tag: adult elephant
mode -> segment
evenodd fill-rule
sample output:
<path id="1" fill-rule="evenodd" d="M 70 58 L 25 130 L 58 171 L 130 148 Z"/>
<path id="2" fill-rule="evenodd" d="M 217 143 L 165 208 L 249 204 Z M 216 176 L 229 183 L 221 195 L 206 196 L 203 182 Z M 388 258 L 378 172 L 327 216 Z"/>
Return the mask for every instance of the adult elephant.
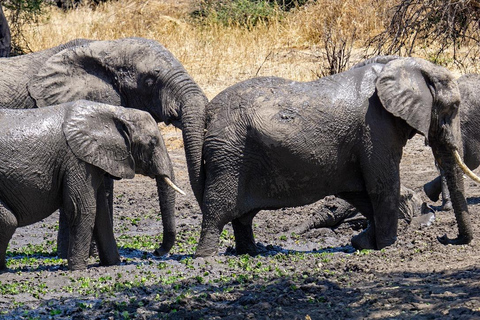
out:
<path id="1" fill-rule="evenodd" d="M 460 113 L 461 132 L 463 147 L 463 158 L 466 166 L 472 170 L 476 169 L 480 164 L 480 94 L 478 87 L 480 84 L 480 75 L 476 74 L 468 74 L 457 79 L 457 82 L 461 96 Z M 449 192 L 445 182 L 445 178 L 439 175 L 437 178 L 424 185 L 424 190 L 427 196 L 433 201 L 437 201 L 441 192 L 442 195 L 442 208 L 445 210 L 451 210 L 452 204 Z"/>
<path id="2" fill-rule="evenodd" d="M 256 249 L 251 222 L 259 210 L 306 205 L 333 194 L 349 202 L 368 218 L 370 224 L 364 231 L 352 238 L 352 245 L 358 249 L 380 249 L 395 243 L 397 234 L 400 187 L 399 166 L 403 148 L 408 140 L 418 132 L 427 138 L 437 160 L 445 170 L 459 225 L 459 236 L 451 243 L 468 243 L 472 238 L 464 192 L 462 171 L 455 163 L 454 151 L 461 150 L 459 120 L 457 116 L 460 97 L 456 83 L 448 70 L 421 59 L 391 57 L 368 61 L 363 65 L 342 73 L 305 83 L 272 77 L 251 79 L 228 88 L 214 98 L 207 106 L 207 130 L 204 147 L 206 180 L 202 205 L 203 220 L 200 240 L 196 252 L 196 256 L 208 256 L 216 253 L 220 233 L 225 224 L 232 221 L 238 254 L 256 254 Z"/>
<path id="3" fill-rule="evenodd" d="M 156 41 L 139 38 L 128 38 L 109 41 L 74 40 L 57 47 L 38 52 L 16 57 L 0 59 L 0 108 L 29 108 L 42 107 L 75 100 L 84 99 L 148 111 L 157 122 L 171 123 L 182 130 L 187 164 L 192 188 L 196 197 L 200 200 L 203 190 L 202 146 L 204 137 L 206 96 L 177 59 L 165 48 Z M 157 183 L 164 234 L 162 246 L 154 252 L 160 255 L 168 253 L 175 241 L 174 193 L 161 179 L 157 179 Z M 59 252 L 62 257 L 66 257 L 68 233 L 61 214 L 59 237 Z"/>
<path id="4" fill-rule="evenodd" d="M 3 134 L 0 138 L 0 163 L 0 269 L 6 269 L 5 258 L 8 243 L 16 229 L 44 219 L 60 207 L 64 208 L 71 229 L 68 262 L 69 270 L 86 269 L 91 237 L 93 232 L 98 245 L 101 265 L 119 264 L 120 260 L 105 196 L 104 176 L 108 174 L 118 179 L 134 177 L 136 173 L 163 178 L 168 185 L 171 177 L 172 165 L 157 124 L 147 112 L 102 104 L 89 101 L 76 101 L 46 108 L 25 110 L 0 110 L 0 127 Z"/>

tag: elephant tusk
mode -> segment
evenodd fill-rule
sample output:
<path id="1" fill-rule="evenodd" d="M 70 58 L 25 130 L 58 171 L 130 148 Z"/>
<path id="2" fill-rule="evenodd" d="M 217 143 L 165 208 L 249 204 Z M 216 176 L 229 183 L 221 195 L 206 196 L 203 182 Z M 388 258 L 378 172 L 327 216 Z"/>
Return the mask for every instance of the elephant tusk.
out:
<path id="1" fill-rule="evenodd" d="M 186 195 L 186 193 L 173 183 L 168 177 L 164 177 L 165 182 L 176 191 L 181 194 L 184 195 Z"/>
<path id="2" fill-rule="evenodd" d="M 461 157 L 458 152 L 458 151 L 455 150 L 454 152 L 454 156 L 457 163 L 465 174 L 473 180 L 478 183 L 480 183 L 480 178 L 467 167 L 464 163 Z"/>

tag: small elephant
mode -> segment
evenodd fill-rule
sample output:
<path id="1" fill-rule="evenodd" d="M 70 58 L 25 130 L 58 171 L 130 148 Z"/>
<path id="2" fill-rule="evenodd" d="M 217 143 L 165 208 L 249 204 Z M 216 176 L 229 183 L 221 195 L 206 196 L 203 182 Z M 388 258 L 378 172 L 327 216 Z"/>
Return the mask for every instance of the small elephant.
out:
<path id="1" fill-rule="evenodd" d="M 140 38 L 127 38 L 108 41 L 100 41 L 77 39 L 50 49 L 15 57 L 0 59 L 0 108 L 16 109 L 39 108 L 82 99 L 142 110 L 149 112 L 157 122 L 171 123 L 182 130 L 186 158 L 192 189 L 197 199 L 201 199 L 203 190 L 202 150 L 205 126 L 205 108 L 207 98 L 179 61 L 166 48 L 156 41 Z M 159 179 L 157 184 L 164 234 L 162 246 L 154 252 L 160 255 L 167 254 L 175 242 L 175 194 Z M 61 214 L 58 244 L 60 256 L 66 257 L 67 242 L 65 238 L 68 232 Z M 108 186 L 110 196 L 112 186 Z M 111 209 L 112 201 L 108 201 Z"/>
<path id="2" fill-rule="evenodd" d="M 312 203 L 328 195 L 336 195 L 356 207 L 369 221 L 369 226 L 351 241 L 356 249 L 380 249 L 395 243 L 397 234 L 400 187 L 399 167 L 403 146 L 418 132 L 427 138 L 435 157 L 446 172 L 456 211 L 460 220 L 458 242 L 469 242 L 472 236 L 464 193 L 463 174 L 455 161 L 454 152 L 461 149 L 459 121 L 457 115 L 460 96 L 456 83 L 448 70 L 421 59 L 392 57 L 378 63 L 374 59 L 348 71 L 306 83 L 271 77 L 256 78 L 239 83 L 218 94 L 207 106 L 207 130 L 204 147 L 205 171 L 206 175 L 203 201 L 201 205 L 203 216 L 200 240 L 196 252 L 196 256 L 209 256 L 216 253 L 220 234 L 225 224 L 231 221 L 233 225 L 237 254 L 257 254 L 252 227 L 252 220 L 259 210 L 298 206 Z"/>
<path id="3" fill-rule="evenodd" d="M 457 81 L 461 97 L 460 112 L 460 118 L 463 147 L 463 158 L 466 166 L 472 170 L 476 169 L 480 164 L 480 93 L 479 89 L 480 83 L 480 75 L 474 74 L 469 74 L 458 78 Z M 448 189 L 445 183 L 445 179 L 440 176 L 424 185 L 424 190 L 427 196 L 433 201 L 437 201 L 441 192 L 442 194 L 442 208 L 445 210 L 451 210 L 452 206 Z"/>
<path id="4" fill-rule="evenodd" d="M 105 195 L 104 176 L 108 175 L 116 179 L 133 178 L 136 173 L 165 179 L 171 183 L 170 174 L 172 167 L 162 136 L 154 119 L 146 112 L 87 101 L 77 101 L 40 109 L 20 110 L 0 109 L 0 127 L 2 131 L 0 138 L 0 222 L 0 269 L 6 269 L 5 257 L 7 246 L 16 228 L 35 223 L 45 218 L 61 207 L 65 211 L 71 231 L 68 252 L 68 266 L 70 270 L 86 269 L 92 233 L 97 242 L 99 256 L 102 265 L 113 265 L 119 263 L 119 252 L 114 238 L 112 222 L 108 213 L 107 202 Z"/>

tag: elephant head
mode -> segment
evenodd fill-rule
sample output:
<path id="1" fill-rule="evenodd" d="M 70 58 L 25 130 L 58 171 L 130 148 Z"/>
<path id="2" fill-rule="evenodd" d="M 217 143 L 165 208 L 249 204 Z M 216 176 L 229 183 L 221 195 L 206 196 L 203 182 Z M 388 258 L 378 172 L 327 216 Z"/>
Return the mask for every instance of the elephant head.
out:
<path id="1" fill-rule="evenodd" d="M 460 103 L 460 93 L 457 85 L 451 73 L 444 68 L 433 64 L 421 59 L 409 58 L 396 59 L 386 64 L 378 78 L 376 84 L 377 93 L 384 107 L 391 113 L 400 118 L 425 137 L 431 147 L 436 160 L 445 173 L 459 229 L 459 235 L 456 239 L 450 240 L 445 236 L 438 239 L 443 243 L 462 244 L 471 242 L 473 234 L 469 219 L 468 210 L 464 192 L 462 164 L 458 165 L 461 160 L 457 153 L 463 154 L 462 149 L 459 114 L 458 110 Z"/>
<path id="2" fill-rule="evenodd" d="M 182 129 L 187 163 L 192 187 L 197 200 L 201 201 L 203 188 L 202 149 L 204 136 L 206 96 L 177 59 L 165 48 L 156 41 L 139 38 L 128 38 L 110 41 L 85 41 L 79 45 L 61 51 L 51 56 L 31 79 L 27 85 L 29 94 L 34 100 L 37 107 L 42 107 L 69 101 L 84 99 L 147 111 L 158 122 L 162 121 Z"/>
<path id="3" fill-rule="evenodd" d="M 93 104 L 87 101 L 80 101 L 72 102 L 73 106 L 66 113 L 62 127 L 68 145 L 77 158 L 101 169 L 115 178 L 133 178 L 138 173 L 163 180 L 176 191 L 183 193 L 171 180 L 173 176 L 173 168 L 164 142 L 157 125 L 153 118 L 146 112 L 133 109 L 121 108 L 103 104 Z M 176 233 L 174 215 L 162 212 L 162 220 L 164 228 L 164 241 L 161 250 L 168 252 L 173 245 Z"/>

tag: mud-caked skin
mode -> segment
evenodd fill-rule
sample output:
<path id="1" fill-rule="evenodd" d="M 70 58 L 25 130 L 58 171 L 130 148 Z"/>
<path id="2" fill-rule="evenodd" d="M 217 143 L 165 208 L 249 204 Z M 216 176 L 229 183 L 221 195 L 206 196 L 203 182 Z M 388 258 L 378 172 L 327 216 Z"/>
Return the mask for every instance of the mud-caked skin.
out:
<path id="1" fill-rule="evenodd" d="M 128 38 L 109 41 L 97 41 L 77 39 L 53 48 L 25 55 L 0 60 L 0 108 L 19 109 L 42 107 L 83 99 L 142 110 L 149 112 L 157 122 L 171 123 L 182 130 L 186 159 L 193 191 L 197 199 L 201 199 L 203 190 L 202 153 L 205 125 L 205 108 L 207 98 L 182 65 L 168 50 L 156 41 L 139 38 Z M 164 232 L 162 247 L 155 252 L 162 255 L 170 250 L 175 240 L 175 192 L 164 183 L 162 179 L 157 179 L 160 207 Z M 66 253 L 68 232 L 61 214 L 58 246 L 60 255 L 65 257 Z M 111 186 L 109 186 L 109 205 L 112 210 Z"/>
<path id="2" fill-rule="evenodd" d="M 472 170 L 476 169 L 480 164 L 480 75 L 476 74 L 468 74 L 457 79 L 457 81 L 461 97 L 460 112 L 461 131 L 463 147 L 463 159 L 468 168 Z M 452 207 L 451 198 L 444 180 L 440 176 L 424 185 L 424 189 L 428 197 L 434 201 L 438 201 L 440 193 L 442 194 L 442 208 L 449 211 Z"/>
<path id="3" fill-rule="evenodd" d="M 351 240 L 353 245 L 357 249 L 381 249 L 396 242 L 400 187 L 399 166 L 403 148 L 409 138 L 419 132 L 427 137 L 435 153 L 449 172 L 450 185 L 456 192 L 456 210 L 462 215 L 468 214 L 463 189 L 463 178 L 456 168 L 452 152 L 460 140 L 459 122 L 457 116 L 459 97 L 458 89 L 452 75 L 445 69 L 420 59 L 391 57 L 383 57 L 377 64 L 375 58 L 346 72 L 305 83 L 270 77 L 247 80 L 224 90 L 207 105 L 207 130 L 204 149 L 206 179 L 202 209 L 203 217 L 201 234 L 196 256 L 208 256 L 216 253 L 220 234 L 225 224 L 232 221 L 238 254 L 257 252 L 252 229 L 252 220 L 259 210 L 306 205 L 329 195 L 335 195 L 349 202 L 369 219 L 369 227 Z"/>
<path id="4" fill-rule="evenodd" d="M 42 220 L 59 208 L 63 208 L 71 231 L 68 252 L 68 268 L 73 270 L 86 268 L 92 234 L 96 240 L 100 259 L 102 265 L 118 264 L 120 260 L 113 232 L 113 226 L 109 212 L 105 193 L 104 176 L 107 174 L 115 178 L 133 178 L 136 172 L 153 177 L 167 177 L 171 179 L 172 166 L 163 139 L 153 118 L 146 112 L 87 101 L 78 101 L 40 109 L 20 110 L 0 110 L 0 126 L 2 133 L 0 137 L 0 236 L 0 269 L 5 269 L 6 265 L 5 256 L 8 243 L 16 229 Z"/>

